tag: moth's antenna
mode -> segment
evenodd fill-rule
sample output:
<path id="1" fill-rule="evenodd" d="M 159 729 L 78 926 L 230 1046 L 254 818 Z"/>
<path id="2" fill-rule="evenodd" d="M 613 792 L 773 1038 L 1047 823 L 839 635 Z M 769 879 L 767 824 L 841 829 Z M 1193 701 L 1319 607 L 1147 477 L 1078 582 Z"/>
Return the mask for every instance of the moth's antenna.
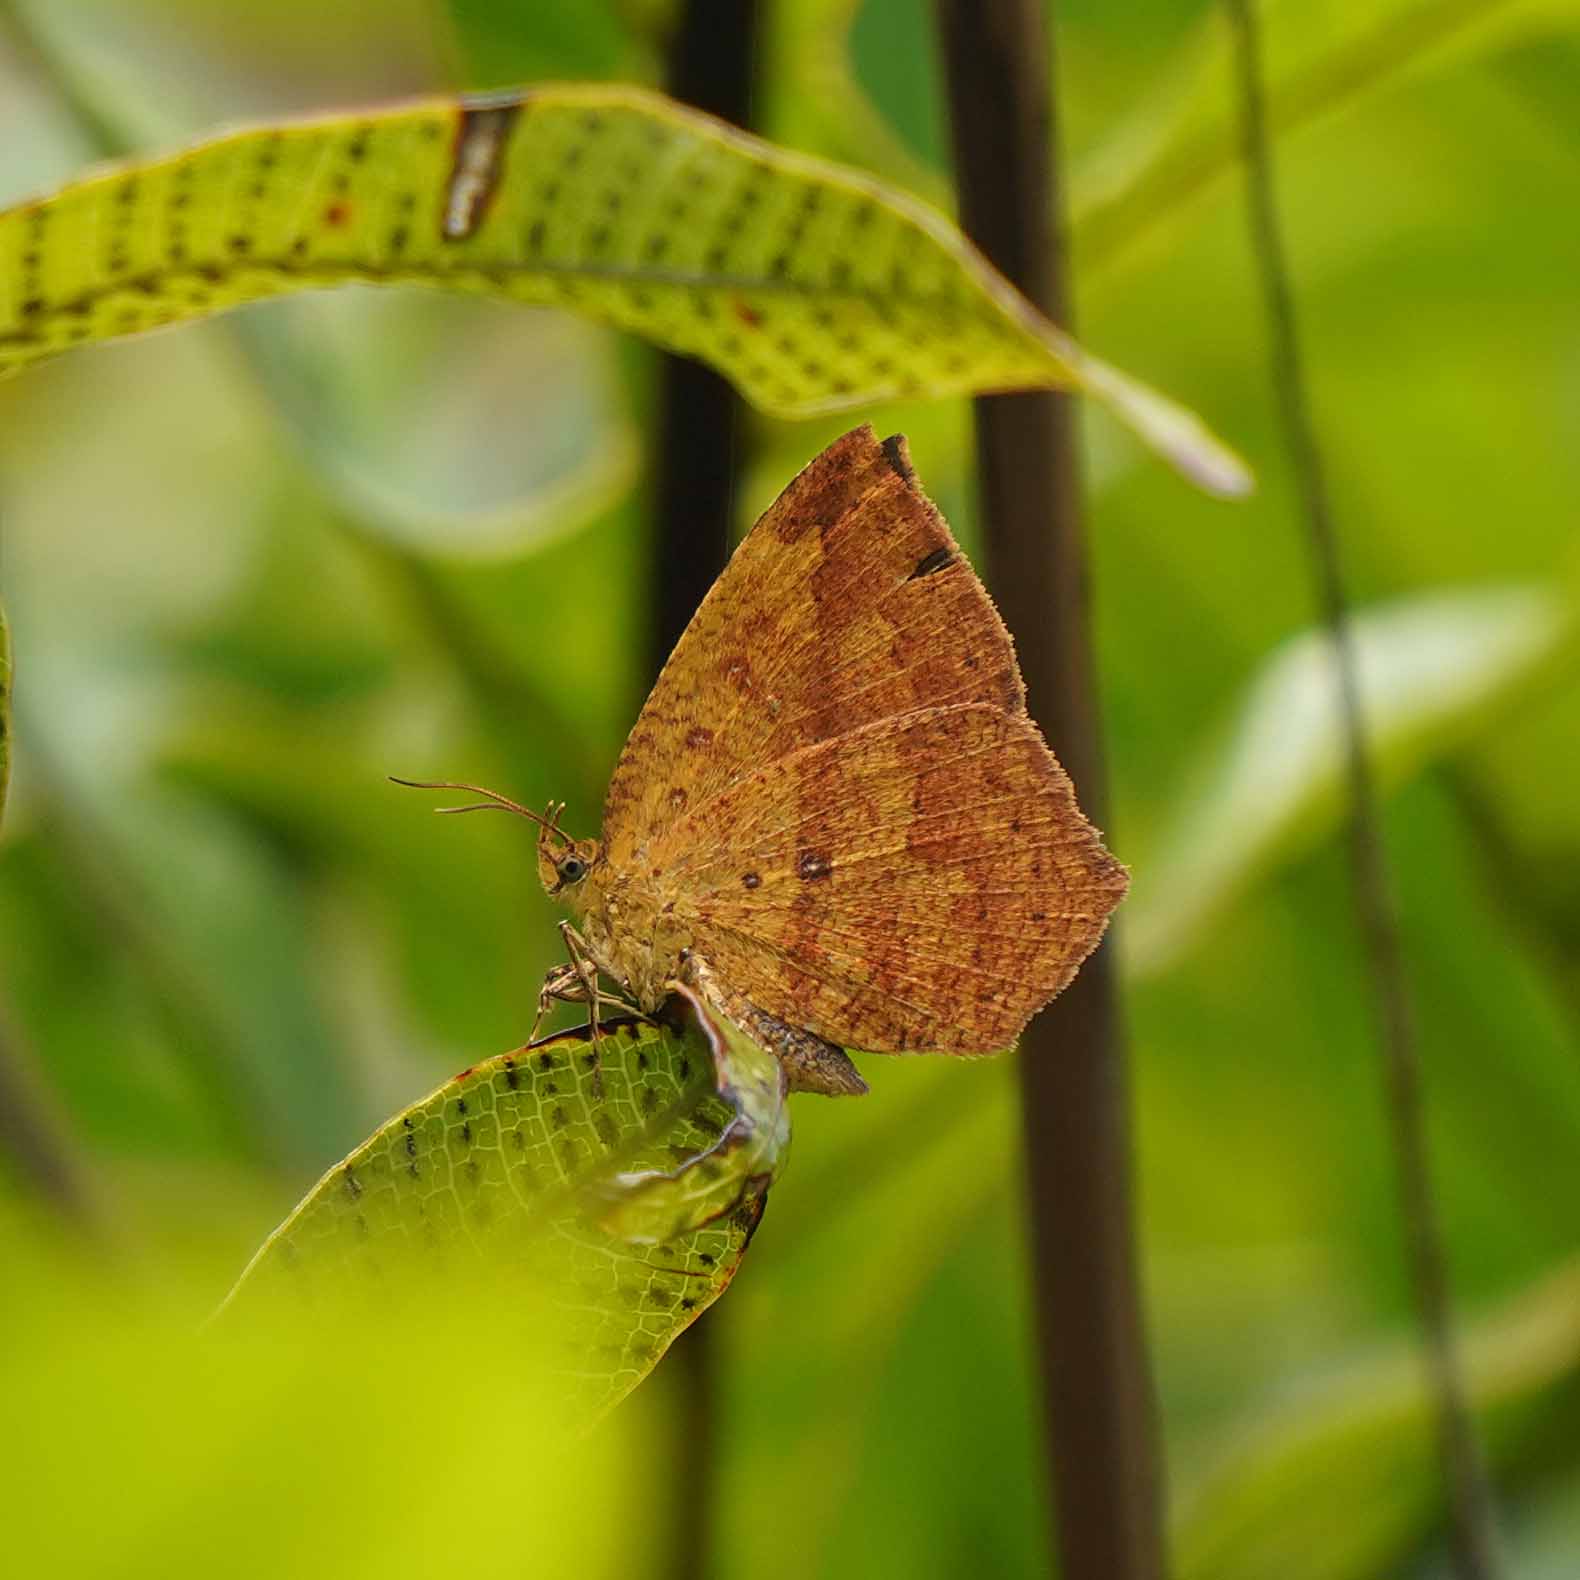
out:
<path id="1" fill-rule="evenodd" d="M 454 790 L 487 797 L 482 803 L 434 809 L 439 813 L 449 815 L 485 810 L 499 810 L 514 813 L 539 825 L 546 834 L 570 844 L 570 839 L 558 826 L 558 818 L 563 812 L 565 803 L 550 803 L 546 814 L 540 814 L 496 791 L 467 783 L 410 781 L 391 775 L 389 781 L 404 787 L 431 790 Z"/>

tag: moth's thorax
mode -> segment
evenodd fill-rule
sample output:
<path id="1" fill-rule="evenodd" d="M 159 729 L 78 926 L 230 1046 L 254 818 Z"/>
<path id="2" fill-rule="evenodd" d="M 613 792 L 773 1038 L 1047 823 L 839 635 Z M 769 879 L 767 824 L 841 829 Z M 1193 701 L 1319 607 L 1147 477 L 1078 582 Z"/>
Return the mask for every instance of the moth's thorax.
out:
<path id="1" fill-rule="evenodd" d="M 666 996 L 666 983 L 676 975 L 686 940 L 679 937 L 666 915 L 664 897 L 636 878 L 613 871 L 607 862 L 599 862 L 574 892 L 568 891 L 561 896 L 570 906 L 589 951 L 600 968 L 629 991 L 644 1011 L 654 1012 Z"/>

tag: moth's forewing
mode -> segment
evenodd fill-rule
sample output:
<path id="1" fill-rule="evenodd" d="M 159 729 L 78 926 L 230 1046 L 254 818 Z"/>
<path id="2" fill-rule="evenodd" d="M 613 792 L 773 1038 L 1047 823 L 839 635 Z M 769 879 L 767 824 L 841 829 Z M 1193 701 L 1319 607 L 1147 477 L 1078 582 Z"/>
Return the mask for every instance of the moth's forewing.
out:
<path id="1" fill-rule="evenodd" d="M 654 859 L 674 876 L 677 914 L 689 920 L 719 979 L 769 1013 L 839 1044 L 883 1051 L 979 1052 L 1012 1044 L 1032 1013 L 1062 988 L 1098 942 L 1127 879 L 1076 805 L 1072 788 L 1029 720 L 986 707 L 966 706 L 916 712 L 815 746 L 765 768 L 676 825 L 654 848 Z"/>
<path id="2" fill-rule="evenodd" d="M 748 535 L 681 639 L 633 730 L 609 788 L 604 847 L 611 871 L 643 893 L 727 985 L 762 1011 L 834 1043 L 884 1051 L 974 1052 L 1007 1045 L 1096 945 L 1127 880 L 1075 803 L 1071 784 L 1024 713 L 1024 691 L 1010 640 L 985 590 L 917 482 L 902 444 L 861 428 L 837 441 L 798 476 Z"/>
<path id="3" fill-rule="evenodd" d="M 732 784 L 807 745 L 922 707 L 977 701 L 1019 712 L 1024 695 L 1009 635 L 942 518 L 920 490 L 898 439 L 880 443 L 865 426 L 837 441 L 798 475 L 742 542 L 678 643 L 637 720 L 611 780 L 604 818 L 605 857 L 620 871 L 641 870 L 641 856 L 678 815 L 701 806 Z"/>

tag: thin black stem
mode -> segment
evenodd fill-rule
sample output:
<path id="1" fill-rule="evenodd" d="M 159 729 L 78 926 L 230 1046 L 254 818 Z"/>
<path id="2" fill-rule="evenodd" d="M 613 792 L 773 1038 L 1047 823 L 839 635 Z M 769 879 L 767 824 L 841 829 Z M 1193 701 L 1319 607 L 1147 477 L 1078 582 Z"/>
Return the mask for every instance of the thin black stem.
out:
<path id="1" fill-rule="evenodd" d="M 1075 982 L 1030 1027 L 1021 1042 L 1022 1107 L 1039 1355 L 1061 1573 L 1065 1580 L 1157 1580 L 1166 1572 L 1153 1395 L 1141 1313 L 1133 1218 L 1126 1064 L 1110 951 L 1106 946 L 1087 962 Z M 981 498 L 991 580 L 1019 649 L 1030 701 L 1091 814 L 1102 819 L 1104 771 L 1088 605 L 1088 575 L 1077 434 L 1068 395 L 991 396 L 975 403 Z M 1056 92 L 1041 0 L 935 0 L 948 91 L 961 215 L 965 229 L 1000 269 L 1051 318 L 1069 324 L 1070 291 L 1056 148 Z"/>
<path id="2" fill-rule="evenodd" d="M 1456 1562 L 1463 1580 L 1489 1580 L 1499 1572 L 1490 1493 L 1470 1411 L 1453 1321 L 1447 1274 L 1426 1142 L 1419 1052 L 1369 750 L 1338 537 L 1309 399 L 1290 273 L 1276 200 L 1263 80 L 1259 26 L 1253 0 L 1225 0 L 1234 35 L 1252 247 L 1261 279 L 1269 328 L 1272 377 L 1299 497 L 1319 600 L 1334 659 L 1337 707 L 1351 804 L 1348 832 L 1355 906 L 1373 989 L 1411 1279 L 1435 1403 L 1439 1450 L 1447 1483 Z"/>
<path id="3" fill-rule="evenodd" d="M 732 387 L 713 370 L 689 359 L 666 354 L 659 361 L 650 670 L 656 675 L 727 560 L 741 472 L 742 405 Z M 684 1333 L 670 1355 L 684 1400 L 672 1459 L 681 1494 L 666 1568 L 675 1580 L 703 1580 L 718 1568 L 713 1510 L 720 1394 L 715 1338 L 721 1308 Z M 759 0 L 683 0 L 669 48 L 667 87 L 674 98 L 745 128 L 751 124 L 760 31 Z"/>

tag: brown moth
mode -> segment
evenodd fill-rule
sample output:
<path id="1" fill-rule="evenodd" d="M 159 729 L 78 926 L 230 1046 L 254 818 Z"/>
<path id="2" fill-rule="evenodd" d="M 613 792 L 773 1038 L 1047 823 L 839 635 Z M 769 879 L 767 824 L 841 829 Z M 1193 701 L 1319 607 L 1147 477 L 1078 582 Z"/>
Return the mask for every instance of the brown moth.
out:
<path id="1" fill-rule="evenodd" d="M 676 646 L 631 732 L 608 789 L 601 839 L 574 840 L 560 830 L 555 806 L 543 816 L 483 792 L 539 823 L 540 878 L 574 919 L 561 925 L 569 960 L 546 979 L 539 1012 L 555 999 L 589 1002 L 595 1026 L 604 1004 L 625 1002 L 652 1016 L 680 980 L 697 989 L 780 1056 L 790 1087 L 844 1093 L 867 1089 L 842 1050 L 979 1054 L 1006 1048 L 1095 948 L 1128 880 L 1076 803 L 1073 787 L 1029 717 L 1011 640 L 986 591 L 917 481 L 902 437 L 879 441 L 866 425 L 835 442 L 796 477 L 741 543 Z M 600 973 L 619 985 L 620 996 L 599 988 Z"/>

